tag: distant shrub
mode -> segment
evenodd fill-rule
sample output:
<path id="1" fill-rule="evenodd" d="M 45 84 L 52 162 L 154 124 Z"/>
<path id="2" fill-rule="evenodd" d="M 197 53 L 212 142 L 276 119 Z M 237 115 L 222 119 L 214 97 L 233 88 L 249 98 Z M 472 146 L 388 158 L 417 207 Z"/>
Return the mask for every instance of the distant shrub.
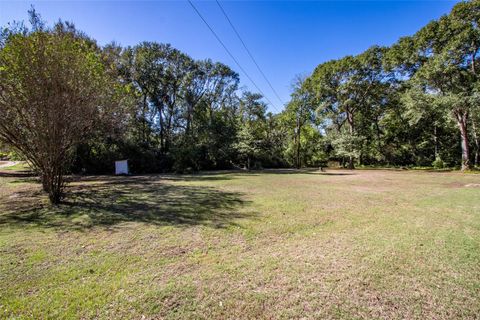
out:
<path id="1" fill-rule="evenodd" d="M 341 165 L 340 161 L 327 161 L 327 166 L 331 168 L 337 168 L 341 167 Z"/>
<path id="2" fill-rule="evenodd" d="M 442 169 L 446 167 L 446 165 L 444 161 L 439 157 L 438 157 L 432 162 L 432 166 L 436 169 Z"/>

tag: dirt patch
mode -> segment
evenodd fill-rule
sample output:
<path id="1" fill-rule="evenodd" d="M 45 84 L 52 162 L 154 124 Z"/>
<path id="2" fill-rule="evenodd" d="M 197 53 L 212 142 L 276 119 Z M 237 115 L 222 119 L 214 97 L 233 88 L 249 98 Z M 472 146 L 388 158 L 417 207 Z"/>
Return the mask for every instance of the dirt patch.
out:
<path id="1" fill-rule="evenodd" d="M 464 187 L 475 188 L 480 188 L 480 183 L 471 183 L 464 185 Z"/>
<path id="2" fill-rule="evenodd" d="M 467 185 L 464 185 L 466 184 L 457 181 L 455 182 L 451 182 L 444 185 L 448 188 L 461 188 Z"/>

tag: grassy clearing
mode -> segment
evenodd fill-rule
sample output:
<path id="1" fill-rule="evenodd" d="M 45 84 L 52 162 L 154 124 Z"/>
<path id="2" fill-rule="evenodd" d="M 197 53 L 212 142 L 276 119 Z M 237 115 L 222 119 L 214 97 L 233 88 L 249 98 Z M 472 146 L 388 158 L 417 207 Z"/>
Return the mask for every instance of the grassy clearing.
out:
<path id="1" fill-rule="evenodd" d="M 369 170 L 335 171 L 326 172 L 267 171 L 259 173 L 218 173 L 180 176 L 86 177 L 72 184 L 69 203 L 53 209 L 49 207 L 34 178 L 5 171 L 0 177 L 0 318 L 176 318 L 322 318 L 475 319 L 480 313 L 480 182 L 478 175 L 464 174 Z"/>

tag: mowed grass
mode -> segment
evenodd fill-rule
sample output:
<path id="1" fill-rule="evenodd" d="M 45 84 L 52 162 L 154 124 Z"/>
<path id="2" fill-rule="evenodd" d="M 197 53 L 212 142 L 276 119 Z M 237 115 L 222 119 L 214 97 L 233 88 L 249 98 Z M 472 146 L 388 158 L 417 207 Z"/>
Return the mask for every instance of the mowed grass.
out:
<path id="1" fill-rule="evenodd" d="M 26 171 L 30 170 L 30 169 L 29 165 L 25 162 L 23 161 L 21 161 L 11 166 L 3 167 L 0 168 L 0 171 Z M 1 160 L 0 163 L 1 164 L 2 164 Z M 2 162 L 5 163 L 7 162 Z"/>
<path id="2" fill-rule="evenodd" d="M 480 175 L 471 174 L 370 170 L 344 171 L 331 169 L 327 172 L 278 170 L 248 173 L 230 172 L 179 176 L 85 177 L 70 184 L 68 203 L 55 208 L 50 207 L 35 178 L 7 171 L 0 175 L 0 318 L 165 319 L 288 319 L 293 318 L 316 319 L 479 319 L 480 312 Z"/>

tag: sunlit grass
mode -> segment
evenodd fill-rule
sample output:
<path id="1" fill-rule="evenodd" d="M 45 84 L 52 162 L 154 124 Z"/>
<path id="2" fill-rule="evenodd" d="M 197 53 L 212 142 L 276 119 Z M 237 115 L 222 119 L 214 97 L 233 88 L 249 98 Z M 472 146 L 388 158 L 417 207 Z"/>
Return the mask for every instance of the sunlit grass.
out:
<path id="1" fill-rule="evenodd" d="M 16 163 L 15 165 L 2 168 L 0 168 L 0 170 L 5 171 L 27 171 L 31 170 L 31 169 L 27 162 L 23 161 Z"/>
<path id="2" fill-rule="evenodd" d="M 236 172 L 177 176 L 172 175 L 129 177 L 87 177 L 72 184 L 67 203 L 55 208 L 49 207 L 36 182 L 20 177 L 0 177 L 0 318 L 142 318 L 277 318 L 415 318 L 419 319 L 476 318 L 480 312 L 480 192 L 478 176 L 467 174 L 369 170 L 349 171 L 331 170 L 324 174 L 313 171 Z"/>

